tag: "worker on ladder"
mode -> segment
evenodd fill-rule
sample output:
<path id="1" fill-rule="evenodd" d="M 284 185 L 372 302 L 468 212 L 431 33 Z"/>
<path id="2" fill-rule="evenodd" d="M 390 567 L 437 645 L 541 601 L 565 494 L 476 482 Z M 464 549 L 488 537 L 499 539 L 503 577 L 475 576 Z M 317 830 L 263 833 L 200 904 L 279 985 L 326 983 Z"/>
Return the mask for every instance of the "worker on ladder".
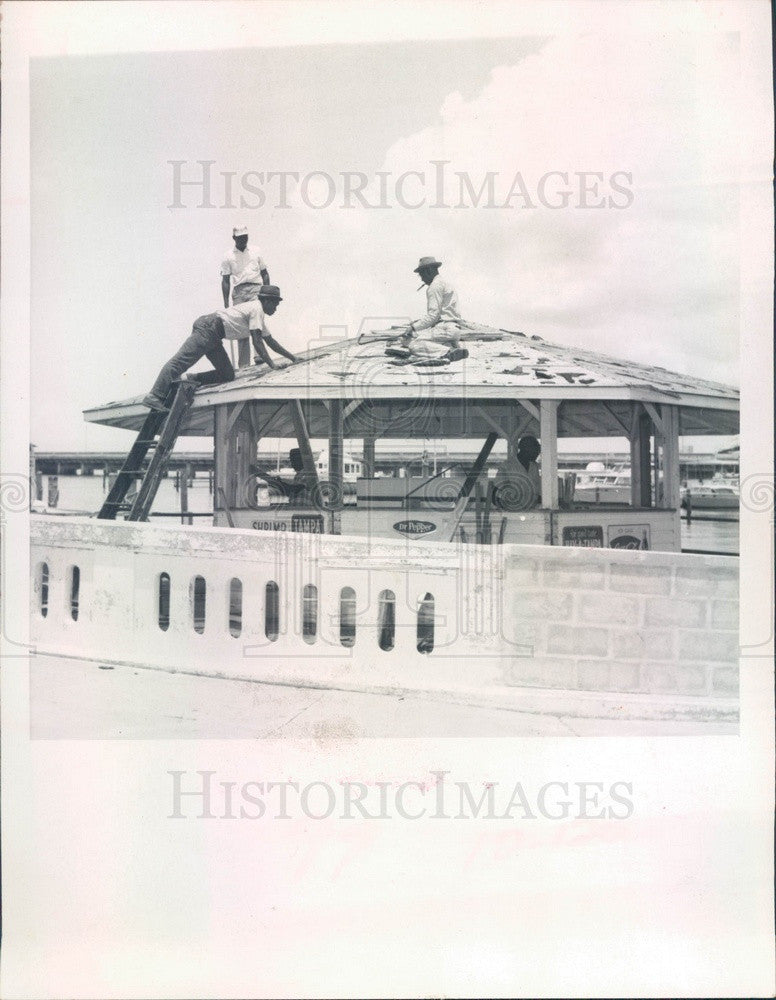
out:
<path id="1" fill-rule="evenodd" d="M 149 394 L 144 397 L 142 404 L 154 410 L 165 410 L 167 397 L 173 382 L 204 356 L 213 364 L 213 370 L 188 376 L 188 380 L 200 385 L 213 385 L 231 381 L 235 378 L 234 368 L 223 346 L 224 339 L 241 340 L 250 337 L 260 359 L 271 368 L 276 367 L 269 354 L 266 347 L 295 363 L 298 359 L 274 339 L 266 326 L 265 317 L 273 315 L 282 299 L 278 286 L 264 285 L 260 289 L 258 298 L 200 317 L 194 322 L 191 334 L 178 351 L 162 368 Z"/>

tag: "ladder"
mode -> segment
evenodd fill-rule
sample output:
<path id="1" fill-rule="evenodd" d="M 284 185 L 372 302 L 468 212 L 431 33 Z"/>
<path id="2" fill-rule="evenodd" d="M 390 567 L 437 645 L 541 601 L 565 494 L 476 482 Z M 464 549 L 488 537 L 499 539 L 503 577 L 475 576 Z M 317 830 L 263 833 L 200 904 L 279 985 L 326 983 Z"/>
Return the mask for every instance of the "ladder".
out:
<path id="1" fill-rule="evenodd" d="M 151 410 L 144 422 L 138 436 L 128 454 L 97 516 L 98 519 L 115 519 L 119 513 L 124 512 L 126 521 L 146 521 L 171 453 L 179 434 L 181 425 L 192 404 L 197 383 L 184 381 L 174 384 L 165 401 L 167 409 L 163 411 Z M 131 501 L 126 498 L 137 478 L 142 478 L 137 494 Z M 152 453 L 148 466 L 144 468 L 144 462 L 150 450 Z"/>

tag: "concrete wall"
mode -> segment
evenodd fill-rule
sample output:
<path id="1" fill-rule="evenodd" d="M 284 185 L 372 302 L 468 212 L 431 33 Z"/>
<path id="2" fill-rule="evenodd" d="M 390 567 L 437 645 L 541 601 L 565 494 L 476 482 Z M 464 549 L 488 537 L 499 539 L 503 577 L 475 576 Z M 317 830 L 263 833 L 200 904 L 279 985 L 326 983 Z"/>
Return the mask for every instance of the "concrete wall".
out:
<path id="1" fill-rule="evenodd" d="M 296 534 L 277 535 L 233 529 L 203 529 L 32 517 L 32 636 L 40 651 L 267 681 L 374 690 L 398 689 L 443 690 L 519 705 L 520 688 L 534 687 L 734 699 L 737 692 L 737 559 L 661 553 L 535 546 L 482 546 Z M 355 640 L 343 646 L 340 624 L 342 588 L 352 588 L 355 595 Z M 395 595 L 395 626 L 391 649 L 380 648 L 386 632 L 380 597 L 387 590 Z M 277 585 L 280 615 L 276 637 L 266 635 L 268 584 Z M 305 634 L 302 609 L 305 588 L 315 587 L 316 634 Z M 194 577 L 202 577 L 206 591 L 204 621 L 195 621 Z M 170 577 L 169 622 L 160 620 L 160 576 Z M 230 591 L 239 579 L 242 596 L 238 635 L 233 607 L 230 631 Z M 433 651 L 427 652 L 429 611 L 426 595 L 433 596 Z M 73 602 L 73 567 L 78 567 L 77 608 Z M 49 572 L 44 616 L 42 566 Z"/>

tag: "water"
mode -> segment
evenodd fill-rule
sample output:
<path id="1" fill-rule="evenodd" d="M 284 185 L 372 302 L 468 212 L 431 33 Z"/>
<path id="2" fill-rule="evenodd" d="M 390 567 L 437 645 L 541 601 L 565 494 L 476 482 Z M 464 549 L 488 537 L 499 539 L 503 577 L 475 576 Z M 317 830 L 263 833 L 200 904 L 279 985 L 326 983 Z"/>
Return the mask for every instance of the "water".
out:
<path id="1" fill-rule="evenodd" d="M 709 552 L 733 554 L 739 554 L 739 526 L 737 512 L 705 512 L 695 515 L 690 526 L 682 519 L 682 548 Z M 59 501 L 58 510 L 93 513 L 99 510 L 105 496 L 102 473 L 94 476 L 59 476 Z M 188 505 L 191 512 L 204 514 L 212 512 L 212 502 L 207 474 L 195 475 L 193 486 L 188 489 Z M 175 477 L 169 477 L 162 480 L 152 508 L 152 515 L 162 512 L 178 514 L 180 510 L 180 496 L 175 487 Z M 203 525 L 209 524 L 208 517 L 196 517 L 193 523 Z M 158 518 L 170 523 L 176 523 L 176 517 Z M 47 483 L 44 475 L 44 503 L 47 495 Z M 714 517 L 720 520 L 706 520 L 705 517 Z"/>
<path id="2" fill-rule="evenodd" d="M 74 512 L 97 513 L 107 493 L 103 486 L 103 477 L 100 473 L 93 476 L 59 476 L 59 500 L 57 510 L 63 512 Z M 200 474 L 194 476 L 194 484 L 188 488 L 188 507 L 191 512 L 200 513 L 212 513 L 212 498 L 210 494 L 208 476 Z M 175 487 L 175 476 L 163 478 L 151 509 L 152 514 L 161 512 L 180 513 L 180 495 Z M 47 477 L 43 476 L 43 503 L 47 501 Z M 194 518 L 196 523 L 208 524 L 208 519 L 203 517 Z M 175 518 L 165 518 L 163 520 L 175 523 Z"/>

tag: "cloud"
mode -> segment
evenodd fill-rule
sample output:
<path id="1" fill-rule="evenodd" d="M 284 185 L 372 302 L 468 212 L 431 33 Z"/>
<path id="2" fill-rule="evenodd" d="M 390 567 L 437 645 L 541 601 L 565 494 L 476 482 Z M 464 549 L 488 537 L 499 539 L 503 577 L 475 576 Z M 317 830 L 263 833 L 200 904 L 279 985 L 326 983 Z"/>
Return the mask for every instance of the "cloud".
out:
<path id="1" fill-rule="evenodd" d="M 338 279 L 339 302 L 366 312 L 416 315 L 423 310 L 422 296 L 415 296 L 411 269 L 418 255 L 436 253 L 456 283 L 466 317 L 554 338 L 729 381 L 736 380 L 738 291 L 738 148 L 736 132 L 738 101 L 738 54 L 734 36 L 703 34 L 561 37 L 516 65 L 495 67 L 483 89 L 470 102 L 454 91 L 443 100 L 436 120 L 418 132 L 399 138 L 386 152 L 382 168 L 394 178 L 412 169 L 426 174 L 426 206 L 413 210 L 360 211 L 311 214 L 302 242 L 312 252 L 335 227 L 337 235 L 327 248 L 345 271 Z M 518 173 L 533 207 L 516 194 L 509 207 L 433 207 L 432 161 L 446 161 L 445 203 L 452 206 L 473 201 L 462 175 L 469 177 L 475 196 L 491 172 L 496 204 L 503 202 Z M 540 179 L 552 171 L 568 174 L 568 188 L 558 176 L 546 186 L 546 202 L 569 189 L 568 208 L 551 209 L 542 205 L 537 193 Z M 624 207 L 582 208 L 580 202 L 628 201 L 612 189 L 612 174 L 629 173 L 632 183 L 620 176 L 619 185 L 632 191 L 632 203 Z M 410 179 L 405 189 L 419 198 L 421 185 Z M 593 172 L 603 176 L 597 191 Z M 714 343 L 712 353 L 698 346 Z"/>

